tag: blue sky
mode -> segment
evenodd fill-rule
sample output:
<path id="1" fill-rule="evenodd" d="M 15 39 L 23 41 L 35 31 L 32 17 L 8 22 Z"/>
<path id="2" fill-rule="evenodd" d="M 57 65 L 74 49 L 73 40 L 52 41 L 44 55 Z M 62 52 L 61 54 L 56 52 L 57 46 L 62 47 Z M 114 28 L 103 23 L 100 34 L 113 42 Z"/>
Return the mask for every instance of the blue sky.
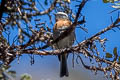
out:
<path id="1" fill-rule="evenodd" d="M 66 78 L 59 78 L 59 62 L 56 56 L 45 56 L 41 57 L 37 55 L 36 57 L 35 55 L 35 65 L 34 63 L 31 67 L 30 62 L 30 57 L 28 55 L 24 55 L 20 57 L 19 64 L 17 63 L 17 59 L 11 64 L 12 66 L 11 70 L 12 69 L 17 71 L 18 76 L 23 73 L 28 73 L 32 75 L 33 76 L 33 80 L 79 80 L 77 79 L 85 80 L 106 80 L 102 77 L 104 77 L 103 73 L 99 73 L 96 77 L 94 74 L 95 73 L 88 70 L 86 70 L 81 64 L 75 64 L 75 66 L 76 67 L 72 68 L 72 59 L 71 61 L 72 55 L 70 55 L 68 61 L 69 71 L 70 77 Z M 110 14 L 108 13 L 115 9 L 113 9 L 111 6 L 111 4 L 105 4 L 101 1 L 103 0 L 90 0 L 83 9 L 82 13 L 85 17 L 86 21 L 85 26 L 88 30 L 88 33 L 84 32 L 84 31 L 78 28 L 76 30 L 77 41 L 81 42 L 82 41 L 86 38 L 88 38 L 100 31 L 111 24 L 111 17 L 112 15 L 114 21 L 117 17 L 117 14 L 119 13 L 115 12 Z M 118 36 L 120 33 L 120 31 L 117 28 L 113 29 L 117 32 L 115 32 L 111 30 L 101 35 L 101 38 L 108 38 L 108 41 L 106 43 L 106 49 L 108 52 L 112 52 L 114 47 L 117 46 L 119 50 L 120 48 L 120 44 L 119 46 L 120 38 Z M 75 8 L 73 7 L 75 4 L 76 3 L 71 3 L 71 7 L 74 11 Z M 85 60 L 86 63 L 89 61 Z M 52 28 L 52 25 L 49 27 Z M 46 19 L 48 18 L 43 18 Z M 13 35 L 12 33 L 11 36 Z M 102 52 L 101 54 L 103 54 Z M 54 17 L 53 18 L 54 20 Z M 99 78 L 100 76 L 100 79 Z M 104 79 L 101 79 L 102 78 Z"/>

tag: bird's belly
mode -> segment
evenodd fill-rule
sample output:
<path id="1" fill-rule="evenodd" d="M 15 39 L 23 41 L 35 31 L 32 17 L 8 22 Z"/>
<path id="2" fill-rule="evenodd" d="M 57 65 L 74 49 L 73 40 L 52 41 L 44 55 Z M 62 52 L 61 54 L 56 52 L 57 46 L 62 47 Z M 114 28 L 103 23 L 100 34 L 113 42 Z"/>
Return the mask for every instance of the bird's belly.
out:
<path id="1" fill-rule="evenodd" d="M 72 33 L 67 36 L 58 42 L 57 41 L 56 48 L 57 49 L 59 49 L 71 47 L 74 42 L 75 38 L 75 35 L 73 31 Z"/>

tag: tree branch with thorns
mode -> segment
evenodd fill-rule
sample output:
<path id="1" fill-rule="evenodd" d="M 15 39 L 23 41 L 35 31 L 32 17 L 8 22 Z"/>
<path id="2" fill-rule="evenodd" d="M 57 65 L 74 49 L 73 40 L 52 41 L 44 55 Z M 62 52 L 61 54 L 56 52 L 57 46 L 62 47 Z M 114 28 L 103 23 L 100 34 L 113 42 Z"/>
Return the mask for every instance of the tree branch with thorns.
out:
<path id="1" fill-rule="evenodd" d="M 71 47 L 63 49 L 58 49 L 56 50 L 52 49 L 54 44 L 61 40 L 67 36 L 74 30 L 77 26 L 82 25 L 86 23 L 85 16 L 82 16 L 81 14 L 82 10 L 88 1 L 89 0 L 81 0 L 81 2 L 79 2 L 79 5 L 75 4 L 78 6 L 76 14 L 74 18 L 73 17 L 73 22 L 70 28 L 69 28 L 64 32 L 55 40 L 53 40 L 52 28 L 51 30 L 49 26 L 47 26 L 47 25 L 49 21 L 46 22 L 41 20 L 41 16 L 48 15 L 51 23 L 52 20 L 50 19 L 52 18 L 51 13 L 53 13 L 58 9 L 56 5 L 60 4 L 59 8 L 61 7 L 68 8 L 68 6 L 66 5 L 62 6 L 61 4 L 62 3 L 68 4 L 68 5 L 71 4 L 63 0 L 61 3 L 55 0 L 53 1 L 48 9 L 44 9 L 44 11 L 39 11 L 39 8 L 34 0 L 26 1 L 20 0 L 22 1 L 14 0 L 13 2 L 10 0 L 7 1 L 9 2 L 4 2 L 4 0 L 2 0 L 0 7 L 0 11 L 3 11 L 0 14 L 0 27 L 1 25 L 0 32 L 0 61 L 7 65 L 10 65 L 15 58 L 16 60 L 16 56 L 20 56 L 24 54 L 42 55 L 46 56 L 47 55 L 58 55 L 64 52 L 70 54 L 68 53 L 76 54 L 77 57 L 76 60 L 77 63 L 77 60 L 81 61 L 82 65 L 87 69 L 94 71 L 95 71 L 96 74 L 98 70 L 104 72 L 105 76 L 110 78 L 114 80 L 114 79 L 119 80 L 120 67 L 119 64 L 120 63 L 119 58 L 117 51 L 117 48 L 114 48 L 114 58 L 112 54 L 107 53 L 106 52 L 105 47 L 105 42 L 108 40 L 105 38 L 101 39 L 100 36 L 106 32 L 113 29 L 114 28 L 119 28 L 120 17 L 118 15 L 118 18 L 107 27 L 95 34 L 89 38 L 80 42 L 79 42 Z M 3 34 L 3 33 L 6 34 L 9 32 L 13 33 L 11 32 L 13 31 L 9 29 L 11 28 L 16 28 L 18 29 L 18 33 L 16 35 L 13 40 L 13 42 L 9 41 L 9 34 L 7 38 Z M 90 62 L 91 63 L 94 61 L 96 61 L 97 65 L 86 65 L 81 56 L 85 56 Z M 98 55 L 101 54 L 98 50 L 98 48 L 96 44 L 96 41 L 100 44 L 106 57 L 102 57 Z M 67 13 L 73 15 L 74 12 L 72 12 L 69 7 L 69 9 L 71 11 L 66 11 L 69 12 Z M 32 18 L 35 23 L 36 24 L 32 25 Z M 107 58 L 113 58 L 113 60 L 105 59 Z M 38 45 L 38 43 L 41 43 L 45 45 Z M 6 13 L 7 17 L 2 14 Z M 3 7 L 5 7 L 5 10 L 3 10 Z M 47 50 L 47 48 L 50 48 L 50 50 Z M 103 66 L 103 64 L 106 64 L 106 66 Z M 44 6 L 40 6 L 41 8 Z M 37 17 L 37 18 L 34 17 L 38 16 Z M 27 8 L 25 7 L 28 6 Z M 23 26 L 24 24 L 24 28 Z"/>

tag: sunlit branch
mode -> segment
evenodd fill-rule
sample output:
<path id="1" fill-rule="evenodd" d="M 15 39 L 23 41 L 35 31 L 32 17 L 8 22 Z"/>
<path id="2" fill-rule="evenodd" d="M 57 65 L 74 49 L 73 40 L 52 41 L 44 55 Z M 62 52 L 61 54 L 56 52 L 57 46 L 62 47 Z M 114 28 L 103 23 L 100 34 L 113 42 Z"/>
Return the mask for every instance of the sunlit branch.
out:
<path id="1" fill-rule="evenodd" d="M 32 13 L 28 15 L 34 16 L 47 14 L 55 8 L 57 1 L 58 0 L 53 0 L 55 1 L 51 4 L 50 8 L 47 9 L 47 10 L 40 12 Z"/>

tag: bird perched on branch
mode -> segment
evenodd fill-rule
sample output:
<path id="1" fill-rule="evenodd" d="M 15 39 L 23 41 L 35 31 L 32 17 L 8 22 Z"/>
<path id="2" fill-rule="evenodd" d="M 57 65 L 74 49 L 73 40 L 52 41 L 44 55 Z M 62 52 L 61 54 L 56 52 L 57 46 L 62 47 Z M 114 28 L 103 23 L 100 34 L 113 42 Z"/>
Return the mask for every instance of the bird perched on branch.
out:
<path id="1" fill-rule="evenodd" d="M 58 38 L 61 34 L 62 33 L 66 30 L 70 30 L 67 28 L 71 27 L 72 22 L 70 21 L 67 14 L 63 12 L 59 12 L 55 14 L 55 15 L 56 22 L 53 28 L 53 38 L 54 40 Z M 60 40 L 56 43 L 55 42 L 54 48 L 57 49 L 62 49 L 70 47 L 73 45 L 75 38 L 75 34 L 74 30 L 70 33 L 69 34 L 69 35 Z M 68 54 L 67 53 L 63 53 L 59 55 L 58 56 L 60 63 L 60 77 L 67 76 L 69 76 L 67 65 L 67 60 Z"/>

